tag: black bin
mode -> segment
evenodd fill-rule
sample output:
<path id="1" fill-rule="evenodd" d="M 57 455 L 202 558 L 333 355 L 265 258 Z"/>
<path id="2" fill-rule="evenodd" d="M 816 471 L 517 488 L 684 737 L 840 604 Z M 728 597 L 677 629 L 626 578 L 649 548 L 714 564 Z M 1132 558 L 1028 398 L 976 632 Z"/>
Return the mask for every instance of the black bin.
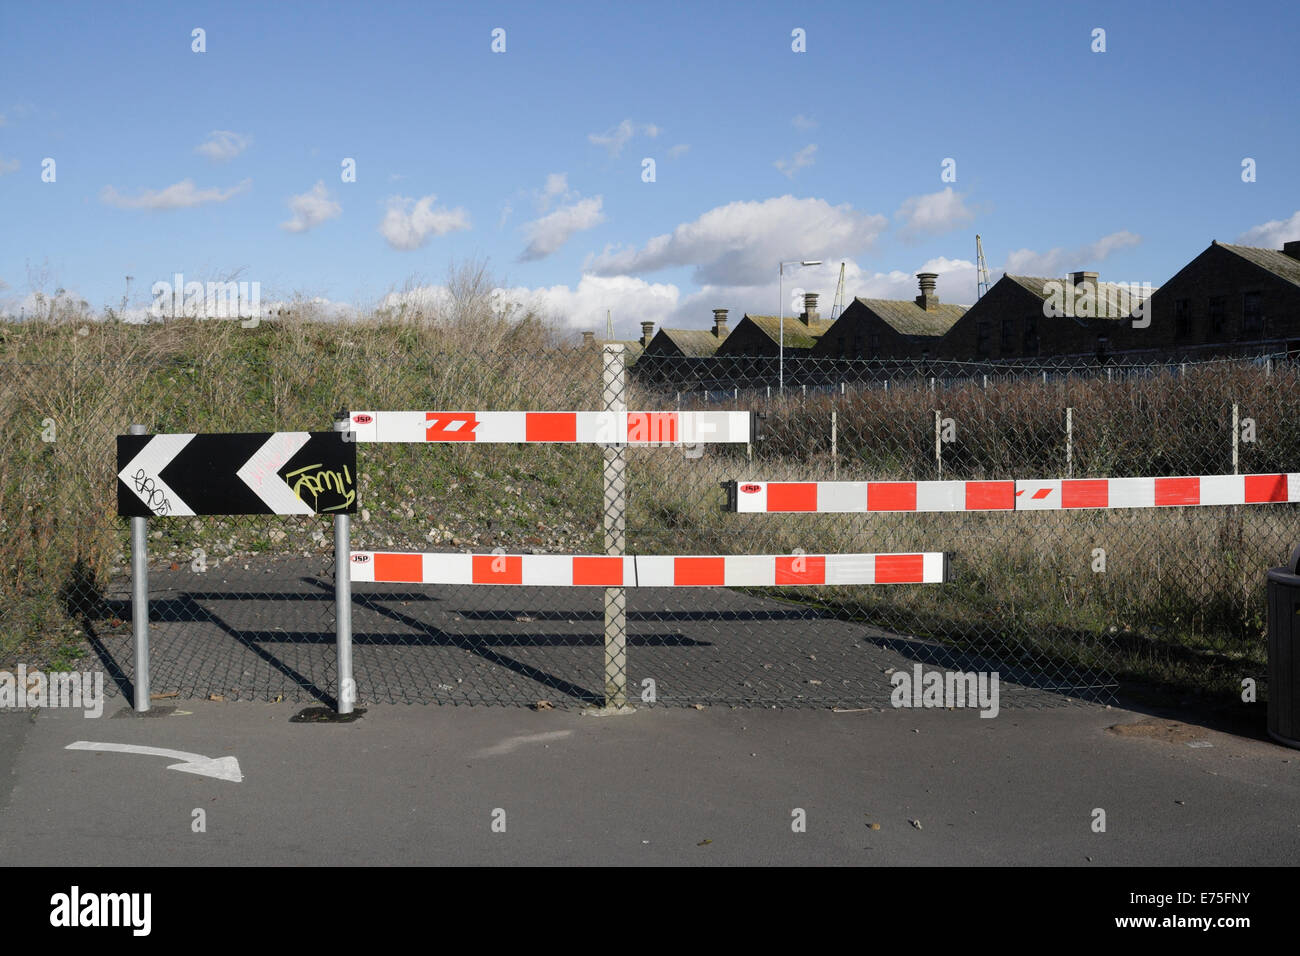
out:
<path id="1" fill-rule="evenodd" d="M 1291 555 L 1287 567 L 1269 569 L 1267 576 L 1269 663 L 1269 697 L 1267 711 L 1268 732 L 1277 742 L 1300 749 L 1300 697 L 1296 694 L 1300 683 L 1300 653 L 1297 648 L 1300 637 L 1300 546 Z"/>

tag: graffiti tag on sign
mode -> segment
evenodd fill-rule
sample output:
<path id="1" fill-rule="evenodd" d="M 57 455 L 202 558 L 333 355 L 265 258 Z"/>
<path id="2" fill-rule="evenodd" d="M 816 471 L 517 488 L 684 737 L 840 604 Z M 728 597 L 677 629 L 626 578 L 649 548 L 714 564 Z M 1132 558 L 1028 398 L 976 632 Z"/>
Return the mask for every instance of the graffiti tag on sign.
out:
<path id="1" fill-rule="evenodd" d="M 353 479 L 349 468 L 345 464 L 342 471 L 323 469 L 320 462 L 286 473 L 285 478 L 299 499 L 309 503 L 319 513 L 348 508 L 356 498 Z"/>
<path id="2" fill-rule="evenodd" d="M 157 516 L 168 516 L 171 512 L 171 504 L 168 498 L 156 485 L 154 479 L 146 474 L 142 467 L 131 476 L 137 493 L 142 496 L 146 504 Z"/>

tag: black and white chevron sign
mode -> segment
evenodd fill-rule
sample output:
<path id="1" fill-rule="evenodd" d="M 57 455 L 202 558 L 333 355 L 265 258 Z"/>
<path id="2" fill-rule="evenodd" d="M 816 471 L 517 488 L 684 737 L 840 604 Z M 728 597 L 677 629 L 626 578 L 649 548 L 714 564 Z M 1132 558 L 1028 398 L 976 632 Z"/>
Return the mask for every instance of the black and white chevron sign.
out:
<path id="1" fill-rule="evenodd" d="M 334 514 L 356 512 L 356 444 L 332 432 L 126 435 L 117 437 L 118 514 L 125 517 L 263 514 Z"/>

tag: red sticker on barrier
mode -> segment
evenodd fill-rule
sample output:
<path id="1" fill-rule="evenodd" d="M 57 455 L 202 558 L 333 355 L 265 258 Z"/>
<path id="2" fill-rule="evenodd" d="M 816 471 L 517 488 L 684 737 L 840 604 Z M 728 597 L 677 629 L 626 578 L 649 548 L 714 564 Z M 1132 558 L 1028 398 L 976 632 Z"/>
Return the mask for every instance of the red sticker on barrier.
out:
<path id="1" fill-rule="evenodd" d="M 815 512 L 817 508 L 817 483 L 795 483 L 783 482 L 768 484 L 767 507 L 769 512 Z"/>
<path id="2" fill-rule="evenodd" d="M 432 442 L 475 441 L 476 437 L 474 431 L 479 423 L 474 412 L 463 413 L 426 412 L 426 432 L 425 439 Z"/>

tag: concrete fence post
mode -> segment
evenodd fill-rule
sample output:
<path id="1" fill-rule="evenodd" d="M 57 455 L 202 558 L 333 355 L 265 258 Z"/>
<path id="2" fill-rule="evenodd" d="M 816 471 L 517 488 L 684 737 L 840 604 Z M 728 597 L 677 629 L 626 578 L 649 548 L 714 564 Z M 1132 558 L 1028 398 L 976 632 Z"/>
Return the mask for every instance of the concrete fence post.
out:
<path id="1" fill-rule="evenodd" d="M 838 479 L 838 462 L 837 439 L 837 411 L 832 409 L 830 428 L 832 464 L 833 479 Z"/>
<path id="2" fill-rule="evenodd" d="M 942 478 L 942 439 L 941 412 L 935 409 L 934 416 L 935 451 L 938 474 L 938 478 Z"/>
<path id="3" fill-rule="evenodd" d="M 1233 475 L 1239 474 L 1239 442 L 1240 438 L 1239 415 L 1239 405 L 1233 402 L 1232 409 L 1232 418 L 1231 422 L 1232 434 L 1232 441 L 1231 448 Z"/>
<path id="4" fill-rule="evenodd" d="M 1073 424 L 1072 419 L 1073 407 L 1067 407 L 1065 424 L 1066 430 L 1066 453 L 1067 477 L 1073 478 Z"/>
<path id="5" fill-rule="evenodd" d="M 607 708 L 621 708 L 627 706 L 626 611 L 626 590 L 620 587 L 604 589 L 604 703 Z M 621 441 L 603 446 L 603 468 L 604 542 L 606 555 L 623 557 L 626 551 L 626 447 Z M 604 346 L 602 375 L 603 381 L 602 409 L 620 419 L 627 410 L 625 350 L 621 344 L 608 344 Z"/>

